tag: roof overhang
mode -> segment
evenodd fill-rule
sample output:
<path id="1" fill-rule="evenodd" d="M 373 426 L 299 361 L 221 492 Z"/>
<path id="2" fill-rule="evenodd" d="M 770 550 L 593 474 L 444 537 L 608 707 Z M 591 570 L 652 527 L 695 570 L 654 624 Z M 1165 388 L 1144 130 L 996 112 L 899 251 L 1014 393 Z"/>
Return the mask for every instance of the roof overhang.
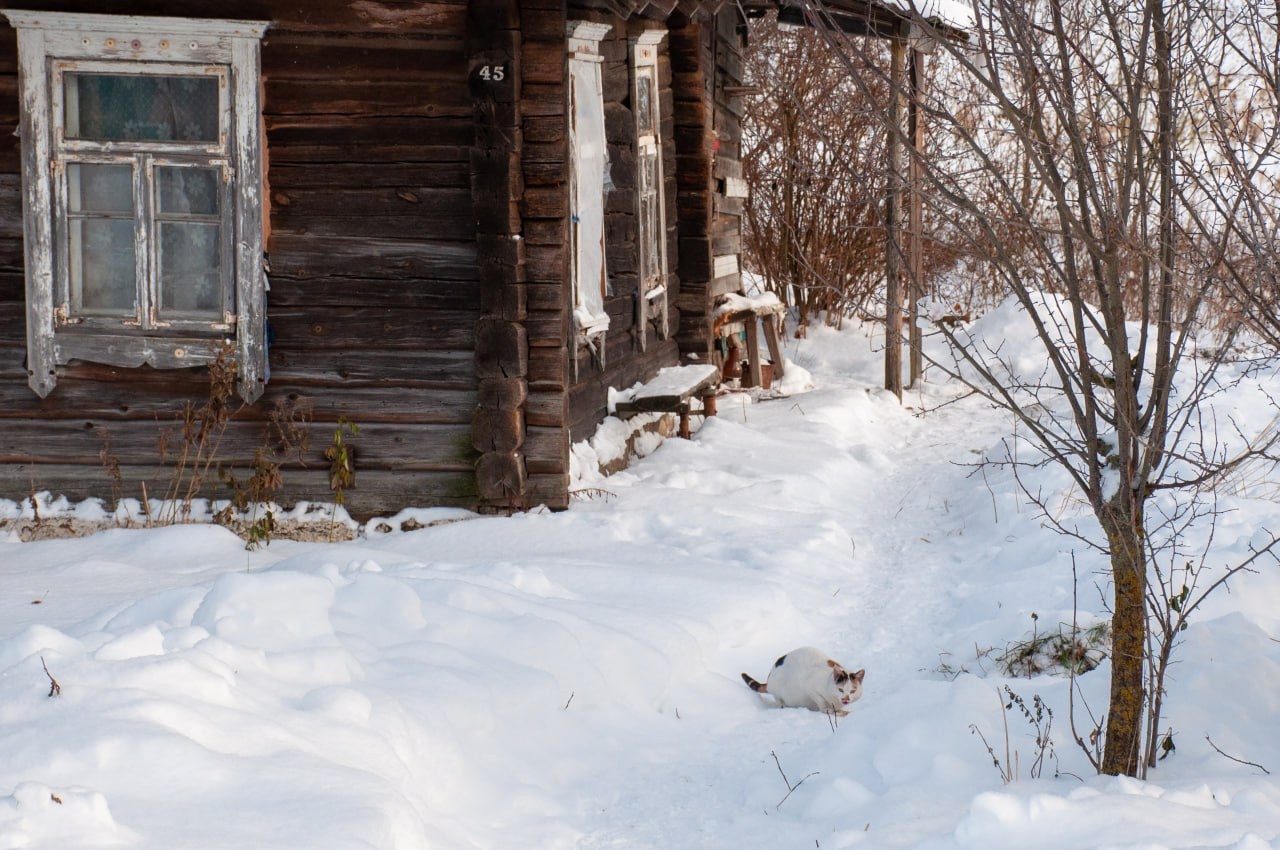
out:
<path id="1" fill-rule="evenodd" d="M 938 0 L 827 0 L 744 0 L 742 6 L 749 16 L 759 16 L 771 9 L 777 9 L 779 21 L 787 24 L 838 29 L 846 34 L 889 39 L 900 38 L 926 42 L 939 38 L 962 43 L 968 41 L 967 21 L 954 19 L 942 13 L 957 4 L 945 4 Z"/>
<path id="2" fill-rule="evenodd" d="M 570 0 L 571 11 L 578 9 L 590 9 L 606 11 L 622 19 L 629 19 L 633 17 L 647 17 L 661 20 L 678 11 L 690 18 L 709 18 L 726 6 L 729 0 Z"/>

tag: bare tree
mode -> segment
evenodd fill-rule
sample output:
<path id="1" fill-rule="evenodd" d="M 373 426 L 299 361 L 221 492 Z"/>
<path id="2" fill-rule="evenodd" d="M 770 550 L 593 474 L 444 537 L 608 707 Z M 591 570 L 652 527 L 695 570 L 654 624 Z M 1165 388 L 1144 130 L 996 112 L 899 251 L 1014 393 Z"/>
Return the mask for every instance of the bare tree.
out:
<path id="1" fill-rule="evenodd" d="M 1275 5 L 1217 0 L 974 0 L 968 43 L 957 42 L 937 21 L 938 2 L 915 1 L 927 15 L 912 13 L 914 29 L 939 45 L 935 79 L 949 81 L 922 104 L 944 157 L 920 153 L 930 218 L 993 283 L 1015 299 L 1033 324 L 1045 358 L 1041 373 L 1005 361 L 1000 344 L 939 324 L 951 356 L 937 364 L 1016 417 L 1020 435 L 1037 449 L 1016 462 L 1055 464 L 1067 473 L 1101 531 L 1062 526 L 1108 554 L 1112 617 L 1111 685 L 1100 771 L 1140 776 L 1154 761 L 1165 669 L 1188 599 L 1178 585 L 1179 534 L 1189 521 L 1213 522 L 1213 484 L 1248 458 L 1269 452 L 1275 436 L 1231 433 L 1230 423 L 1206 421 L 1204 408 L 1220 385 L 1219 368 L 1242 324 L 1220 320 L 1229 305 L 1280 337 L 1273 310 L 1277 267 L 1275 161 L 1277 115 Z M 844 36 L 831 10 L 814 4 L 809 17 L 846 59 L 846 70 L 870 92 L 885 82 L 863 40 Z M 1224 73 L 1248 81 L 1250 116 L 1240 120 L 1220 86 Z M 1246 565 L 1235 564 L 1199 584 L 1210 591 Z"/>
<path id="2" fill-rule="evenodd" d="M 863 310 L 880 283 L 875 270 L 883 251 L 883 229 L 877 213 L 884 170 L 875 168 L 868 153 L 882 149 L 883 128 L 871 114 L 875 102 L 862 95 L 836 64 L 825 41 L 815 31 L 780 27 L 774 21 L 762 21 L 752 32 L 746 79 L 759 92 L 749 100 L 744 122 L 744 176 L 752 190 L 744 208 L 744 247 L 748 265 L 763 276 L 766 286 L 799 313 L 803 323 L 810 315 L 827 309 L 834 322 L 847 311 Z"/>
<path id="3" fill-rule="evenodd" d="M 754 23 L 748 51 L 746 79 L 756 92 L 745 103 L 743 173 L 751 191 L 744 208 L 744 250 L 747 266 L 763 277 L 766 287 L 797 312 L 802 324 L 819 313 L 835 324 L 845 315 L 883 314 L 881 293 L 884 267 L 885 233 L 882 206 L 886 192 L 885 125 L 878 115 L 888 100 L 887 84 L 865 73 L 857 84 L 847 76 L 843 58 L 822 34 L 811 28 L 785 27 L 768 18 Z M 955 262 L 937 242 L 931 243 L 926 265 L 932 271 Z M 866 61 L 879 62 L 889 54 L 871 45 Z"/>

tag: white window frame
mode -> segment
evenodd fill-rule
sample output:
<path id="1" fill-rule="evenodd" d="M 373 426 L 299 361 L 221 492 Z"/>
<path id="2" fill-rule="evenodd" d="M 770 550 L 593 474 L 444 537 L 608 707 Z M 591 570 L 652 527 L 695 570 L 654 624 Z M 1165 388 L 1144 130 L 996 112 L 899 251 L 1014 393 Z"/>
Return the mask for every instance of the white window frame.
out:
<path id="1" fill-rule="evenodd" d="M 18 34 L 20 72 L 29 384 L 43 398 L 56 387 L 58 367 L 79 359 L 125 367 L 183 368 L 211 363 L 221 341 L 235 345 L 241 396 L 251 403 L 263 393 L 266 376 L 265 299 L 260 43 L 269 23 L 263 22 L 2 10 Z M 103 141 L 66 138 L 63 75 L 77 73 L 214 77 L 219 85 L 218 140 L 205 142 Z M 79 163 L 130 164 L 134 170 L 136 263 L 139 292 L 133 317 L 99 315 L 78 311 L 71 302 L 69 277 L 67 167 Z M 220 170 L 221 259 L 225 276 L 221 316 L 157 316 L 159 237 L 155 168 L 168 166 L 210 167 Z"/>
<path id="2" fill-rule="evenodd" d="M 610 324 L 603 302 L 608 293 L 604 217 L 604 189 L 609 166 L 604 121 L 601 41 L 611 29 L 611 25 L 571 20 L 567 28 L 568 41 L 570 170 L 570 224 L 572 257 L 573 312 L 577 343 L 592 348 L 600 364 L 604 362 L 604 336 Z"/>
<path id="3" fill-rule="evenodd" d="M 637 336 L 641 351 L 646 349 L 649 323 L 655 323 L 659 339 L 669 337 L 667 298 L 668 263 L 667 254 L 666 211 L 658 63 L 658 48 L 666 35 L 665 29 L 648 30 L 631 41 L 632 69 L 632 100 L 636 123 L 637 253 L 638 292 L 637 303 Z M 641 114 L 640 84 L 642 80 L 648 80 L 650 92 L 647 116 Z M 652 220 L 644 214 L 646 196 L 655 214 Z M 652 157 L 654 167 L 651 173 L 645 168 L 646 157 Z"/>

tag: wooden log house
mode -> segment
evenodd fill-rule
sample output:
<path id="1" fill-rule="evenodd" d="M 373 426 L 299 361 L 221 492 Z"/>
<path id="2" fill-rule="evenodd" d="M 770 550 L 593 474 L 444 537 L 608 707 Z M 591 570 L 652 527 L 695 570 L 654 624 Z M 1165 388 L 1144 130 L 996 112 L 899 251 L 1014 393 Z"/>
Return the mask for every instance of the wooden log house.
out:
<path id="1" fill-rule="evenodd" d="M 250 466 L 278 400 L 310 400 L 311 449 L 284 469 L 286 499 L 332 500 L 325 446 L 340 417 L 354 423 L 355 486 L 344 494 L 353 516 L 386 513 L 407 505 L 451 505 L 495 509 L 568 504 L 569 443 L 588 436 L 606 413 L 608 387 L 626 387 L 687 355 L 710 358 L 709 305 L 716 293 L 738 289 L 739 200 L 717 192 L 717 181 L 736 176 L 743 21 L 719 3 L 618 0 L 579 6 L 560 0 L 30 0 L 0 16 L 0 125 L 15 128 L 0 139 L 0 495 L 15 500 L 44 489 L 73 498 L 141 495 L 140 484 L 166 481 L 173 454 L 158 449 L 186 403 L 206 398 L 215 345 L 229 342 L 243 403 L 220 440 L 219 459 L 243 471 Z"/>
<path id="2" fill-rule="evenodd" d="M 310 404 L 310 448 L 285 462 L 283 500 L 332 500 L 328 439 L 342 421 L 353 422 L 354 485 L 343 495 L 358 519 L 410 506 L 453 505 L 489 510 L 568 505 L 570 442 L 588 437 L 605 415 L 608 395 L 683 360 L 713 363 L 712 310 L 718 295 L 739 290 L 743 6 L 714 0 L 24 0 L 0 12 L 0 126 L 15 128 L 0 134 L 0 497 L 18 499 L 45 490 L 71 498 L 137 496 L 170 479 L 181 410 L 206 398 L 218 356 L 236 365 L 240 403 L 217 446 L 218 460 L 244 473 L 269 437 L 270 414 L 284 401 Z"/>

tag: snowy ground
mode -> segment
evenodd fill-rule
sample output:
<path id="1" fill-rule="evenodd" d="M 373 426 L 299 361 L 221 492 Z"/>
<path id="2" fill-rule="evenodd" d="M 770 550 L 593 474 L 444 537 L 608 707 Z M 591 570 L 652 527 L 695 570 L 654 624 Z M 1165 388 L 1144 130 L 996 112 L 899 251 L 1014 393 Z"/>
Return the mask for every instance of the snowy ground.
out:
<path id="1" fill-rule="evenodd" d="M 1280 847 L 1280 784 L 1260 769 L 1222 757 L 1207 743 L 1280 774 L 1280 570 L 1242 577 L 1192 623 L 1174 669 L 1165 719 L 1178 747 L 1144 782 L 1092 776 L 1068 726 L 1065 678 L 1002 679 L 992 660 L 1012 643 L 1073 618 L 1072 553 L 1081 577 L 1078 619 L 1091 623 L 1105 612 L 1094 584 L 1100 561 L 1077 541 L 1048 532 L 1001 469 L 974 470 L 1010 430 L 1008 419 L 945 384 L 928 386 L 902 406 L 876 387 L 883 367 L 860 327 L 790 342 L 787 357 L 812 375 L 816 390 L 764 403 L 730 395 L 691 441 L 673 440 L 623 474 L 584 483 L 602 490 L 565 513 L 479 518 L 332 545 L 278 541 L 255 553 L 218 526 L 109 531 L 84 539 L 3 545 L 0 570 L 0 848 L 495 848 L 1133 848 Z M 867 673 L 864 698 L 837 725 L 818 712 L 774 709 L 740 682 L 741 671 L 763 679 L 777 655 L 808 643 Z M 1008 715 L 1008 748 L 1022 780 L 1005 786 L 975 727 L 1008 765 L 1000 687 L 1007 684 L 1029 704 L 1037 694 L 1052 708 L 1055 757 L 1031 780 L 1035 733 L 1019 714 Z M 1280 505 L 1239 500 L 1216 531 L 1225 561 L 1280 520 Z M 1105 705 L 1106 665 L 1079 680 L 1094 712 Z"/>

